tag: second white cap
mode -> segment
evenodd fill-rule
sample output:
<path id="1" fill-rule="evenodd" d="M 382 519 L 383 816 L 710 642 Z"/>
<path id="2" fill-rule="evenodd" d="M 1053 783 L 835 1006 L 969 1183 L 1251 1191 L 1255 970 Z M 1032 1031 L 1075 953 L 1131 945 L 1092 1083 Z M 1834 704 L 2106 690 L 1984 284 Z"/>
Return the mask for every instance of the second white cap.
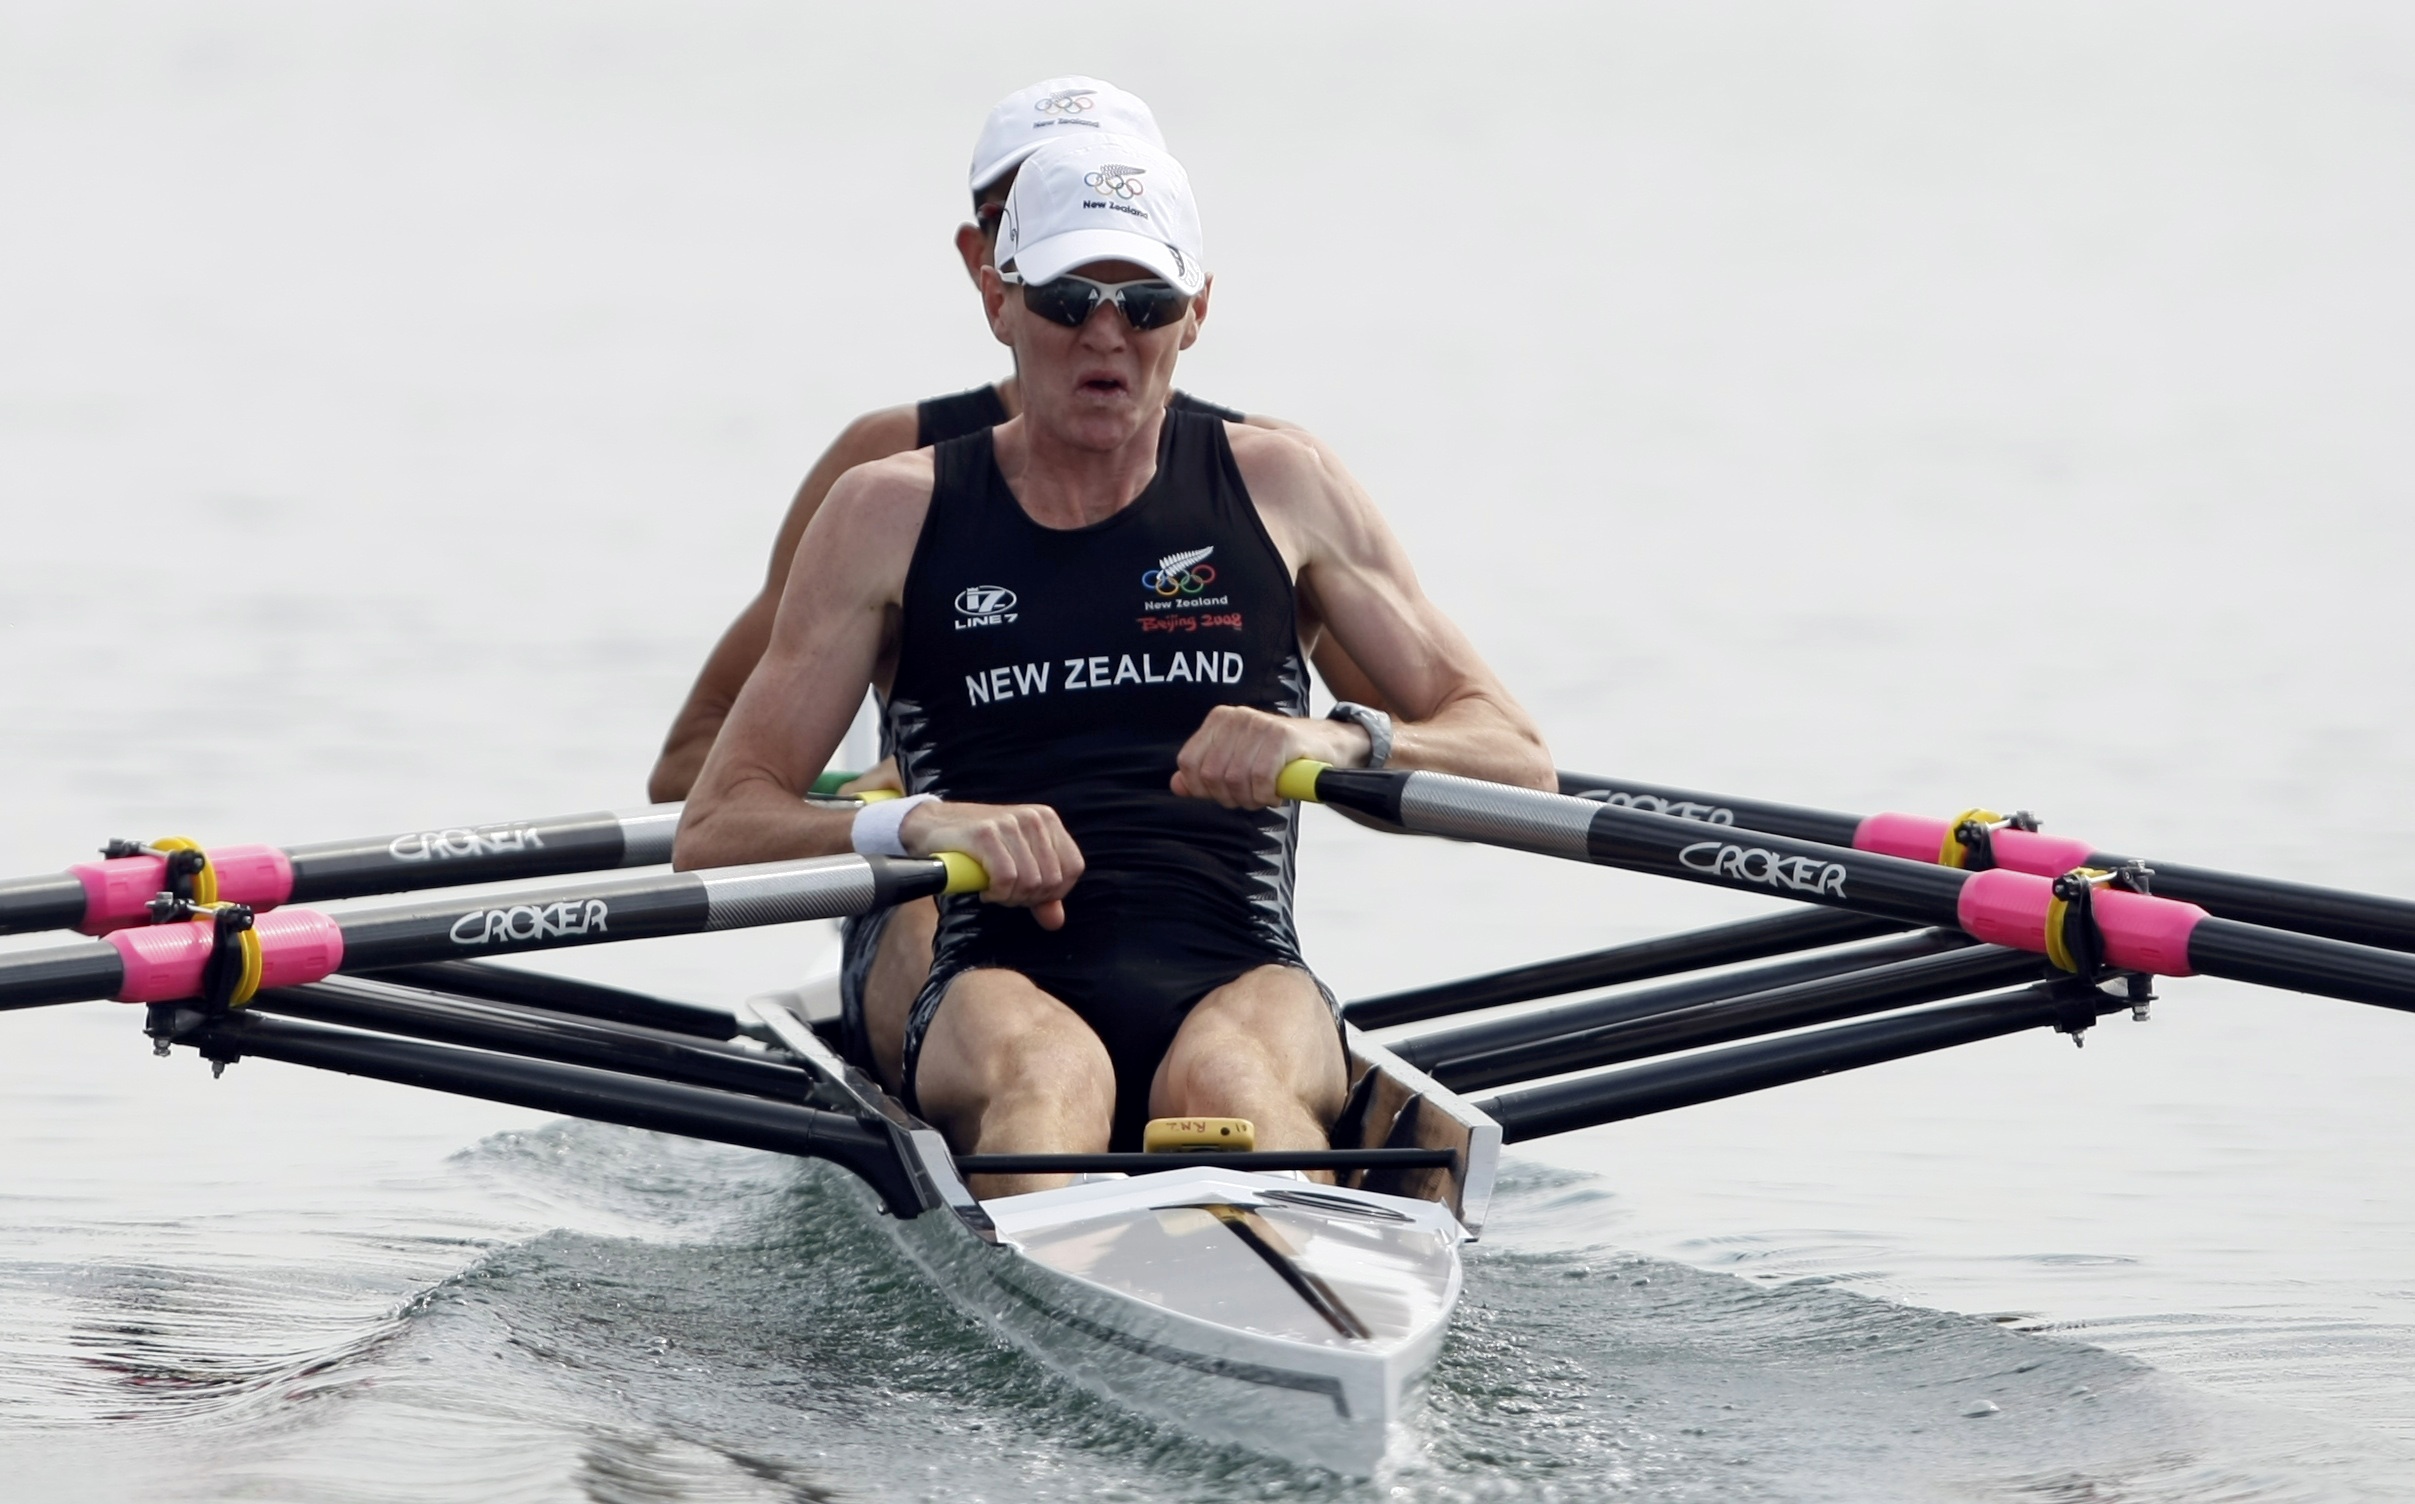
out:
<path id="1" fill-rule="evenodd" d="M 1082 75 L 1047 79 L 1010 94 L 991 108 L 977 141 L 970 174 L 970 189 L 977 194 L 1053 139 L 1113 134 L 1132 137 L 1163 147 L 1163 138 L 1148 106 L 1139 97 L 1104 81 Z"/>

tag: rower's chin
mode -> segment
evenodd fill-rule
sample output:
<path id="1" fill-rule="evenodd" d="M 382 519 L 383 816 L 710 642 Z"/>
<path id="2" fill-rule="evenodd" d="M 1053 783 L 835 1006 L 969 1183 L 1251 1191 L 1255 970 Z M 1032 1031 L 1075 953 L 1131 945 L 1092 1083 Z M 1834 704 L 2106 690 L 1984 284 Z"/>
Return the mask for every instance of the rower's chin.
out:
<path id="1" fill-rule="evenodd" d="M 1062 429 L 1065 439 L 1079 448 L 1101 452 L 1112 451 L 1129 442 L 1141 426 L 1144 415 L 1138 402 L 1127 389 L 1111 393 L 1097 393 L 1086 390 L 1078 393 L 1063 418 Z"/>

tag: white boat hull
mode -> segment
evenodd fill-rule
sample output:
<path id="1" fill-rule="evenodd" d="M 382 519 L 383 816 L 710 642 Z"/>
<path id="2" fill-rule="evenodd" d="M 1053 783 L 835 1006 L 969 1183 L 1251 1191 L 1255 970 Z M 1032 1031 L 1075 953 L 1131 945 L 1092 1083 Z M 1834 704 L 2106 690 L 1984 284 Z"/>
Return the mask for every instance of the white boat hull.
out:
<path id="1" fill-rule="evenodd" d="M 1391 1172 L 1379 1189 L 1317 1185 L 1286 1175 L 1202 1166 L 1097 1178 L 1054 1190 L 977 1202 L 965 1187 L 943 1138 L 834 1056 L 807 1028 L 795 998 L 765 996 L 746 1005 L 778 1041 L 862 1107 L 889 1123 L 929 1209 L 892 1224 L 906 1249 L 952 1302 L 1055 1370 L 1111 1402 L 1162 1419 L 1191 1434 L 1351 1475 L 1369 1474 L 1391 1446 L 1395 1426 L 1418 1403 L 1462 1290 L 1461 1246 L 1480 1228 L 1493 1184 L 1501 1131 L 1486 1115 L 1351 1028 L 1345 1030 L 1354 1086 L 1339 1129 L 1358 1144 L 1448 1151 L 1450 1166 Z"/>
<path id="2" fill-rule="evenodd" d="M 983 1202 L 995 1225 L 994 1243 L 954 1216 L 931 1214 L 897 1225 L 903 1242 L 955 1304 L 1071 1380 L 1113 1401 L 1203 1437 L 1352 1475 L 1370 1473 L 1391 1442 L 1394 1424 L 1416 1405 L 1460 1294 L 1462 1227 L 1435 1202 L 1301 1184 L 1287 1177 L 1194 1168 Z M 1286 1261 L 1310 1286 L 1306 1296 L 1276 1271 Z M 1233 1229 L 1243 1217 L 1259 1243 Z"/>

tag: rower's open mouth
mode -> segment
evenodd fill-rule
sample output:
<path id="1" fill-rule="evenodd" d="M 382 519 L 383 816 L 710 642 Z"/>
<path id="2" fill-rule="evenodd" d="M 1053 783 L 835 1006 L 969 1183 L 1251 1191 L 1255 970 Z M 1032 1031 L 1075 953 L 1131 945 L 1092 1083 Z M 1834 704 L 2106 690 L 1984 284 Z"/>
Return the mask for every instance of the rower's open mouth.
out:
<path id="1" fill-rule="evenodd" d="M 1085 392 L 1105 396 L 1121 395 L 1128 390 L 1128 385 L 1122 378 L 1105 375 L 1093 375 L 1082 380 L 1079 384 L 1079 389 Z"/>

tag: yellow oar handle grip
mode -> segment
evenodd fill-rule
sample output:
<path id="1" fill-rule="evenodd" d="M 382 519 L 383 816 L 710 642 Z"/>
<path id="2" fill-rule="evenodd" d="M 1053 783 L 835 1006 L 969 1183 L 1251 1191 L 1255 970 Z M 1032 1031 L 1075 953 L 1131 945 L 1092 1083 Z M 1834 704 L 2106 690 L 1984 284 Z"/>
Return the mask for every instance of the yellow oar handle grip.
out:
<path id="1" fill-rule="evenodd" d="M 951 895 L 982 892 L 988 886 L 989 878 L 987 872 L 978 860 L 966 853 L 948 851 L 938 853 L 936 859 L 942 863 L 947 873 L 947 884 L 943 890 L 944 894 Z"/>
<path id="2" fill-rule="evenodd" d="M 892 789 L 876 788 L 863 790 L 853 795 L 844 797 L 851 797 L 866 805 L 881 802 L 894 800 L 904 797 L 900 791 Z"/>
<path id="3" fill-rule="evenodd" d="M 1278 774 L 1277 793 L 1285 799 L 1302 802 L 1319 802 L 1316 784 L 1318 776 L 1331 765 L 1311 759 L 1299 759 L 1286 764 Z"/>

